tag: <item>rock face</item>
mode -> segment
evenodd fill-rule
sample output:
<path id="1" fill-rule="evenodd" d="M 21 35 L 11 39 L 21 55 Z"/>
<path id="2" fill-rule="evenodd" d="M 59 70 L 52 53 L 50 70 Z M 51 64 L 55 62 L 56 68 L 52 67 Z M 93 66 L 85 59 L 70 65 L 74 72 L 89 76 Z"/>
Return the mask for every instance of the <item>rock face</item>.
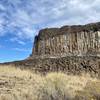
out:
<path id="1" fill-rule="evenodd" d="M 33 70 L 43 73 L 55 71 L 61 71 L 73 74 L 79 74 L 83 72 L 87 72 L 94 76 L 94 75 L 100 78 L 100 23 L 94 23 L 92 24 L 82 25 L 66 26 L 59 28 L 49 28 L 41 30 L 40 29 L 39 35 L 35 37 L 34 45 L 33 50 L 31 55 L 28 59 L 21 61 L 11 63 L 14 64 L 14 65 L 32 69 Z M 8 62 L 7 64 L 9 64 Z"/>
<path id="2" fill-rule="evenodd" d="M 32 57 L 38 56 L 47 57 L 49 56 L 50 57 L 68 56 L 100 56 L 100 23 L 97 23 L 93 24 L 82 25 L 70 26 L 66 26 L 59 28 L 50 28 L 44 29 L 40 31 L 38 36 L 35 37 L 34 48 L 33 47 Z"/>
<path id="3" fill-rule="evenodd" d="M 76 74 L 80 74 L 78 73 L 85 72 L 92 73 L 92 75 L 96 75 L 100 77 L 100 23 L 91 23 L 93 24 L 81 25 L 66 26 L 59 28 L 48 28 L 41 30 L 40 29 L 39 35 L 35 37 L 34 45 L 32 53 L 28 60 L 23 62 L 24 66 L 30 66 L 37 71 L 41 72 L 58 71 L 62 71 L 71 73 Z"/>

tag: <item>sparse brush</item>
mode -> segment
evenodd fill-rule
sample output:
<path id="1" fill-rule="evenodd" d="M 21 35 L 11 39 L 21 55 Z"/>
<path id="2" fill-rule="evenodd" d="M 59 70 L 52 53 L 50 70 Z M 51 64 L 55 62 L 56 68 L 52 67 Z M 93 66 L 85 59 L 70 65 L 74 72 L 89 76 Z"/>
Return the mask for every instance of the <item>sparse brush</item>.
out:
<path id="1" fill-rule="evenodd" d="M 90 76 L 86 74 L 82 74 L 81 76 L 68 75 L 60 72 L 56 73 L 56 72 L 46 74 L 48 75 L 42 76 L 39 74 L 32 73 L 30 70 L 22 70 L 18 68 L 16 68 L 12 66 L 0 66 L 0 100 L 99 100 L 100 98 L 100 80 L 95 78 L 91 78 Z"/>
<path id="2" fill-rule="evenodd" d="M 41 79 L 43 80 L 39 82 L 41 83 L 39 83 L 37 88 L 35 89 L 36 95 L 37 96 L 36 100 L 70 100 L 75 98 L 77 93 L 77 91 L 83 91 L 88 81 L 92 80 L 92 78 L 90 78 L 88 74 L 87 78 L 86 79 L 86 75 L 80 76 L 67 75 L 63 73 L 49 73 L 49 74 Z"/>

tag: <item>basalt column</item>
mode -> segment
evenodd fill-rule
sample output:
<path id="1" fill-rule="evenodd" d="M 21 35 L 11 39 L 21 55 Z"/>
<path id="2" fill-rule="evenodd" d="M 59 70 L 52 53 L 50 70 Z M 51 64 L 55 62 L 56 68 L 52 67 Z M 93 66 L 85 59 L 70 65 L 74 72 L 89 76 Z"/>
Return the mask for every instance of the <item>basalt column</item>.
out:
<path id="1" fill-rule="evenodd" d="M 22 66 L 24 63 L 24 65 L 32 68 L 33 69 L 37 69 L 35 70 L 41 72 L 58 71 L 62 71 L 70 73 L 78 74 L 82 72 L 88 72 L 94 75 L 94 74 L 100 77 L 100 23 L 91 23 L 93 24 L 81 25 L 64 26 L 60 28 L 48 28 L 40 30 L 39 34 L 35 37 L 32 54 L 31 55 L 28 60 L 23 61 Z"/>
<path id="2" fill-rule="evenodd" d="M 40 56 L 44 55 L 45 56 L 56 56 L 54 57 L 59 56 L 100 56 L 100 23 L 96 23 L 96 24 L 81 25 L 77 26 L 78 25 L 74 26 L 66 26 L 59 28 L 52 28 L 44 29 L 40 31 L 38 36 L 35 37 L 34 47 L 33 49 L 32 56 L 34 57 L 35 55 Z"/>

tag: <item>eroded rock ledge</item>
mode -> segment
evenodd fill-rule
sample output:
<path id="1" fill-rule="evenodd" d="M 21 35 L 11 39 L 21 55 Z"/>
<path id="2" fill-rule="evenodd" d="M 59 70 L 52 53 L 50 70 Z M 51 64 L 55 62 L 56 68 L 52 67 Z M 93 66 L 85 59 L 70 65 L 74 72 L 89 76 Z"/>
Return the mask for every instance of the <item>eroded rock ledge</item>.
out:
<path id="1" fill-rule="evenodd" d="M 36 72 L 41 72 L 39 73 L 45 74 L 49 72 L 64 72 L 70 74 L 78 74 L 78 75 L 82 73 L 88 73 L 92 76 L 100 78 L 100 57 L 92 57 L 94 56 L 90 57 L 91 56 L 87 57 L 85 56 L 83 57 L 70 56 L 66 57 L 52 58 L 37 58 L 29 59 L 21 61 L 10 62 L 9 64 L 9 62 L 4 64 L 5 65 L 10 65 L 14 66 L 19 67 L 22 69 L 30 69 Z"/>
<path id="2" fill-rule="evenodd" d="M 99 23 L 95 23 L 84 25 L 80 25 L 66 26 L 59 28 L 49 28 L 41 30 L 40 29 L 39 35 L 35 37 L 34 45 L 32 53 L 29 58 L 26 59 L 26 60 L 9 63 L 5 63 L 7 64 L 11 64 L 16 66 L 20 66 L 22 68 L 29 68 L 36 71 L 37 72 L 45 73 L 47 72 L 58 71 L 62 71 L 75 74 L 79 74 L 83 72 L 87 72 L 91 74 L 100 78 L 100 21 Z"/>
<path id="3" fill-rule="evenodd" d="M 35 37 L 34 45 L 32 53 L 28 60 L 29 60 L 28 63 L 25 64 L 28 66 L 34 66 L 33 69 L 35 68 L 36 70 L 40 72 L 59 71 L 70 72 L 68 73 L 78 74 L 84 72 L 92 73 L 92 75 L 96 75 L 100 77 L 100 22 L 96 23 L 93 23 L 85 25 L 78 25 L 68 26 L 64 26 L 60 28 L 48 28 L 41 30 L 40 29 L 39 35 Z"/>
<path id="4" fill-rule="evenodd" d="M 40 56 L 47 57 L 47 56 L 51 57 L 49 56 L 55 56 L 53 57 L 58 56 L 56 57 L 61 56 L 100 56 L 100 23 L 94 23 L 92 24 L 82 25 L 66 26 L 59 28 L 51 28 L 40 30 L 39 35 L 35 37 L 34 45 L 33 50 L 31 57 Z"/>
<path id="5" fill-rule="evenodd" d="M 93 32 L 100 31 L 100 22 L 96 23 L 92 23 L 84 25 L 77 25 L 67 26 L 69 25 L 65 26 L 64 26 L 60 28 L 47 28 L 40 30 L 38 37 L 37 35 L 38 40 L 42 40 L 54 37 L 60 35 L 62 35 L 72 33 L 88 32 L 93 31 Z"/>

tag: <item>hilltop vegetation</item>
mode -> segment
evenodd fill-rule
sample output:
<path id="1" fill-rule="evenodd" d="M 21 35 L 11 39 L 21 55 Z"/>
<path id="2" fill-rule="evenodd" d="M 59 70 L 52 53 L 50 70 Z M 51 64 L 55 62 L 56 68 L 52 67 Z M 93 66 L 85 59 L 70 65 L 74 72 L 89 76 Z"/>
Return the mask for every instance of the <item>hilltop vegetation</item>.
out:
<path id="1" fill-rule="evenodd" d="M 32 72 L 29 70 L 22 70 L 18 68 L 16 68 L 12 66 L 0 66 L 0 100 L 100 100 L 100 80 L 95 78 L 91 78 L 88 74 L 84 74 L 80 76 L 77 76 L 69 75 L 59 72 L 60 73 L 53 72 L 55 73 L 48 73 L 48 74 L 44 76 L 39 74 L 36 74 Z"/>

